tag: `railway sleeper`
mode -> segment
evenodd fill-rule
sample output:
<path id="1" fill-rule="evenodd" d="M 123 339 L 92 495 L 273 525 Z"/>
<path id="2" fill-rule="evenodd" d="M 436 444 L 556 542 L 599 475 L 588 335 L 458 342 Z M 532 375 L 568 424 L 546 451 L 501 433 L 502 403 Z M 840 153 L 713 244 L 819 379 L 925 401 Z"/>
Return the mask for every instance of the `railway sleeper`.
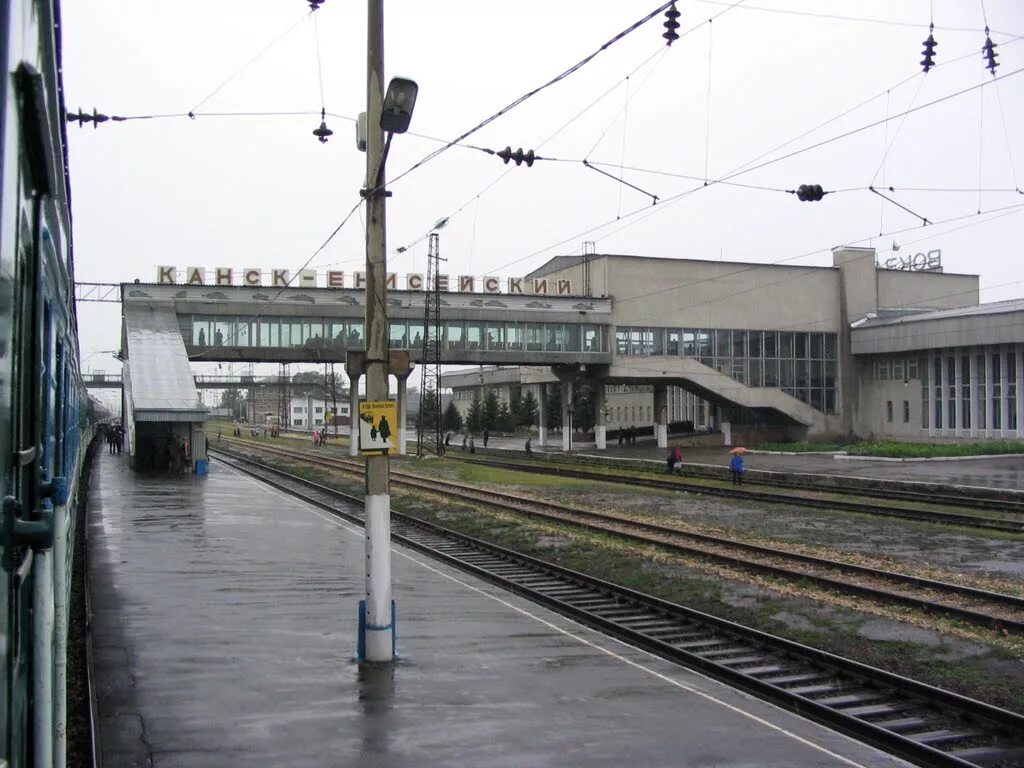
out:
<path id="1" fill-rule="evenodd" d="M 779 687 L 783 687 L 796 684 L 816 682 L 831 679 L 831 674 L 824 672 L 800 672 L 776 677 L 772 677 L 766 678 L 763 682 Z"/>
<path id="2" fill-rule="evenodd" d="M 991 746 L 981 746 L 957 750 L 952 750 L 947 753 L 952 756 L 966 762 L 982 765 L 987 764 L 1013 765 L 1024 761 L 1024 748 L 1003 748 L 993 745 Z"/>
<path id="3" fill-rule="evenodd" d="M 724 660 L 733 657 L 737 657 L 748 656 L 756 651 L 747 646 L 728 646 L 730 647 L 713 649 L 708 651 L 697 651 L 696 655 L 706 659 L 716 660 L 720 663 L 725 663 Z M 757 659 L 763 659 L 765 654 L 761 653 L 756 656 Z"/>
<path id="4" fill-rule="evenodd" d="M 969 740 L 984 736 L 981 732 L 975 731 L 953 731 L 946 729 L 941 729 L 920 733 L 916 733 L 906 734 L 906 736 L 916 742 L 930 746 L 935 746 L 951 744 L 956 742 Z"/>
<path id="5" fill-rule="evenodd" d="M 815 698 L 816 703 L 825 705 L 833 708 L 842 710 L 848 707 L 863 705 L 871 702 L 890 701 L 892 696 L 891 693 L 880 691 L 861 690 L 834 696 L 819 698 Z"/>

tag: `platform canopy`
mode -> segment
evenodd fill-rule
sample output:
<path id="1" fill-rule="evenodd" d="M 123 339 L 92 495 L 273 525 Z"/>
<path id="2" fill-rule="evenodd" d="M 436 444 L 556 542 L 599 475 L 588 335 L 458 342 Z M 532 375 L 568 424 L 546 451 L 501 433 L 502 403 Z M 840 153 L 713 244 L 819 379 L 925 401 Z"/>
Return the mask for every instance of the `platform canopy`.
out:
<path id="1" fill-rule="evenodd" d="M 209 411 L 203 404 L 195 384 L 176 315 L 172 307 L 126 305 L 124 309 L 127 346 L 127 358 L 125 364 L 125 390 L 134 421 L 183 422 L 205 421 Z"/>

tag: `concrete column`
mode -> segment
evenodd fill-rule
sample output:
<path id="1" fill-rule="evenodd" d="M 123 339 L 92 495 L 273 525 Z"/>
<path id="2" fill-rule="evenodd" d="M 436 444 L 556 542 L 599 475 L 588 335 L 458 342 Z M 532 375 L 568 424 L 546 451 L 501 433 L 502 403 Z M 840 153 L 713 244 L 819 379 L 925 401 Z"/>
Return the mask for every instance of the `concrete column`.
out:
<path id="1" fill-rule="evenodd" d="M 1007 345 L 1002 345 L 998 348 L 1000 356 L 1000 412 L 1001 416 L 1000 427 L 1000 435 L 1005 438 L 1009 436 L 1008 391 L 1009 377 L 1008 372 L 1007 349 Z"/>
<path id="2" fill-rule="evenodd" d="M 563 452 L 569 452 L 571 448 L 573 384 L 570 380 L 561 382 L 562 430 L 562 448 Z"/>
<path id="3" fill-rule="evenodd" d="M 349 455 L 356 458 L 359 454 L 359 399 L 358 390 L 360 375 L 350 375 L 350 442 Z"/>
<path id="4" fill-rule="evenodd" d="M 960 438 L 964 426 L 963 419 L 961 396 L 962 392 L 962 363 L 961 365 L 962 351 L 959 347 L 954 350 L 954 377 L 951 383 L 954 389 L 955 435 Z"/>
<path id="5" fill-rule="evenodd" d="M 971 419 L 970 436 L 975 437 L 979 432 L 979 419 L 980 417 L 978 383 L 977 350 L 974 348 L 969 348 L 968 352 L 969 356 L 970 395 L 970 413 Z"/>
<path id="6" fill-rule="evenodd" d="M 1018 344 L 1015 349 L 1015 361 L 1016 365 L 1015 382 L 1016 412 L 1016 437 L 1020 438 L 1024 433 L 1024 398 L 1022 390 L 1024 387 L 1024 345 Z"/>
<path id="7" fill-rule="evenodd" d="M 667 385 L 655 385 L 654 390 L 653 405 L 655 426 L 654 429 L 658 448 L 667 448 L 667 437 L 668 433 L 667 420 Z"/>
<path id="8" fill-rule="evenodd" d="M 399 455 L 406 455 L 406 428 L 407 406 L 407 384 L 408 374 L 396 376 L 397 380 L 397 399 L 398 421 L 398 451 Z"/>
<path id="9" fill-rule="evenodd" d="M 539 415 L 538 413 L 539 424 L 538 447 L 545 448 L 547 433 L 546 403 L 547 397 L 547 385 L 543 383 L 539 385 Z"/>
<path id="10" fill-rule="evenodd" d="M 606 450 L 606 443 L 605 388 L 603 382 L 596 381 L 592 383 L 594 397 L 595 419 L 595 436 L 596 450 Z"/>
<path id="11" fill-rule="evenodd" d="M 985 385 L 983 395 L 985 399 L 985 411 L 986 415 L 985 422 L 983 426 L 984 430 L 983 437 L 989 437 L 993 428 L 994 416 L 992 405 L 993 392 L 993 388 L 991 347 L 984 347 L 985 373 Z"/>

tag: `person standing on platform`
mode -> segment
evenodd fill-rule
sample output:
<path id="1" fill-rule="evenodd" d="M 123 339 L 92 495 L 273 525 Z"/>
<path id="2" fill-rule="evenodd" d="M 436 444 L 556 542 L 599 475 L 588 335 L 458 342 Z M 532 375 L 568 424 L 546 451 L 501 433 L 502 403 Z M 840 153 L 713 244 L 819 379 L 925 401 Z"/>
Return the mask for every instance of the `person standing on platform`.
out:
<path id="1" fill-rule="evenodd" d="M 489 431 L 486 429 L 484 429 L 483 434 L 483 446 L 486 448 L 488 444 L 489 436 Z"/>
<path id="2" fill-rule="evenodd" d="M 677 474 L 682 475 L 682 459 L 681 450 L 677 445 L 672 454 L 672 471 L 676 472 Z"/>
<path id="3" fill-rule="evenodd" d="M 474 438 L 470 436 L 468 444 L 469 450 L 471 454 L 475 453 L 475 445 Z"/>
<path id="4" fill-rule="evenodd" d="M 447 450 L 450 444 L 451 432 L 447 431 L 445 434 L 443 445 L 445 450 Z"/>
<path id="5" fill-rule="evenodd" d="M 733 484 L 742 485 L 742 477 L 744 470 L 744 464 L 742 456 L 738 453 L 733 455 L 730 461 L 730 468 Z"/>
<path id="6" fill-rule="evenodd" d="M 462 442 L 461 447 L 462 451 L 466 451 L 467 449 L 467 434 L 464 433 Z"/>
<path id="7" fill-rule="evenodd" d="M 532 437 L 527 437 L 525 444 L 525 450 L 527 458 L 532 458 L 532 447 L 531 443 Z"/>

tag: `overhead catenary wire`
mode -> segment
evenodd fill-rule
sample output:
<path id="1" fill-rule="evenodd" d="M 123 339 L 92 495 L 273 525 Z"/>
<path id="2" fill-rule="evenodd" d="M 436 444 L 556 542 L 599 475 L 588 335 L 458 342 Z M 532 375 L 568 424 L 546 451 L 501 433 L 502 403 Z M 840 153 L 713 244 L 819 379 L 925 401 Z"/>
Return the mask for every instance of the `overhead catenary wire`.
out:
<path id="1" fill-rule="evenodd" d="M 715 182 L 709 183 L 708 187 L 757 170 L 846 138 L 878 126 L 889 120 L 902 117 L 902 112 L 881 120 L 877 120 L 780 156 L 727 175 Z M 701 185 L 661 200 L 657 206 L 639 208 L 623 215 L 621 219 L 634 219 L 610 234 L 614 234 L 650 216 L 665 210 L 671 205 L 706 187 Z M 572 236 L 518 258 L 497 268 L 504 269 L 529 259 L 570 242 L 575 242 L 597 231 L 616 224 L 618 220 L 612 220 L 589 228 Z M 936 105 L 979 89 L 1003 79 L 1021 74 L 1024 68 L 1015 70 L 938 98 L 926 103 L 910 108 L 905 112 L 916 112 Z"/>
<path id="2" fill-rule="evenodd" d="M 195 104 L 186 114 L 190 117 L 204 104 L 244 71 L 263 56 L 300 26 L 313 11 L 305 14 L 268 43 L 249 59 L 225 78 L 214 88 Z"/>

